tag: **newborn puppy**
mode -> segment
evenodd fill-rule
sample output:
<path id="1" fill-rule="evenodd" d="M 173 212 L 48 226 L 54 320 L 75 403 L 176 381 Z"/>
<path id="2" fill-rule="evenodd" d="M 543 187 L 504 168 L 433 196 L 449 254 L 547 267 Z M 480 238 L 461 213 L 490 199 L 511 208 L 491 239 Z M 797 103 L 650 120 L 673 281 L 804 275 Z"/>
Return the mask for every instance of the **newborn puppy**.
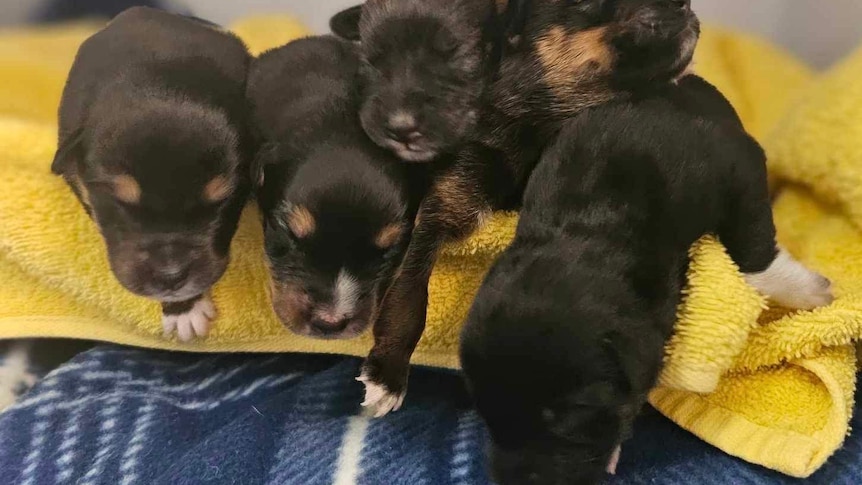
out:
<path id="1" fill-rule="evenodd" d="M 244 104 L 245 80 L 250 57 L 243 43 L 233 36 L 198 21 L 147 8 L 132 8 L 119 15 L 105 28 L 82 44 L 68 78 L 59 112 L 59 147 L 51 170 L 64 177 L 98 227 L 105 241 L 111 267 L 119 282 L 131 292 L 162 302 L 165 334 L 176 332 L 182 342 L 207 335 L 216 312 L 207 292 L 225 271 L 229 260 L 229 246 L 250 190 L 248 161 L 251 149 Z"/>
<path id="2" fill-rule="evenodd" d="M 488 0 L 368 0 L 361 11 L 357 6 L 337 14 L 331 21 L 333 31 L 345 38 L 362 41 L 362 74 L 364 85 L 361 119 L 364 129 L 376 143 L 393 151 L 402 159 L 412 162 L 426 162 L 456 149 L 471 135 L 479 118 L 480 103 L 484 91 L 494 49 L 489 36 L 497 17 L 495 2 Z"/>
<path id="3" fill-rule="evenodd" d="M 271 289 L 274 309 L 281 321 L 297 334 L 318 338 L 345 339 L 359 335 L 371 321 L 406 248 L 422 191 L 413 168 L 399 162 L 393 155 L 368 140 L 358 121 L 357 75 L 360 61 L 353 45 L 333 37 L 302 39 L 266 53 L 253 62 L 249 77 L 248 96 L 263 147 L 255 163 L 259 204 L 264 218 L 266 254 L 272 277 Z"/>
<path id="4" fill-rule="evenodd" d="M 461 0 L 443 5 L 419 0 L 372 0 L 365 4 L 360 21 L 365 83 L 365 113 L 388 113 L 386 99 L 407 99 L 406 93 L 428 86 L 461 96 L 457 102 L 444 102 L 445 97 L 430 96 L 416 104 L 421 108 L 420 121 L 432 115 L 436 126 L 449 126 L 439 132 L 457 148 L 456 155 L 437 158 L 433 185 L 423 203 L 401 271 L 386 296 L 375 324 L 375 344 L 364 366 L 363 374 L 391 397 L 406 393 L 409 359 L 424 329 L 427 303 L 427 285 L 442 243 L 467 237 L 492 210 L 518 209 L 526 181 L 546 145 L 553 139 L 566 117 L 609 100 L 634 96 L 639 86 L 635 79 L 665 84 L 680 76 L 691 61 L 700 26 L 686 1 L 658 0 L 512 1 Z M 376 133 L 387 119 L 373 116 L 364 124 L 372 138 L 389 147 Z M 427 40 L 440 36 L 458 46 L 447 52 L 433 49 Z M 478 105 L 478 123 L 462 124 Z M 355 9 L 333 25 L 344 27 Z M 422 31 L 427 41 L 413 43 Z M 392 105 L 402 112 L 403 102 Z"/>
<path id="5" fill-rule="evenodd" d="M 535 169 L 526 191 L 516 238 L 489 273 L 473 305 L 462 337 L 462 365 L 478 408 L 492 435 L 492 468 L 500 484 L 574 484 L 599 482 L 606 469 L 613 472 L 620 445 L 629 435 L 636 414 L 659 375 L 666 341 L 672 330 L 691 245 L 704 234 L 716 233 L 743 274 L 782 289 L 769 295 L 791 308 L 810 308 L 831 303 L 829 281 L 778 252 L 767 186 L 765 154 L 746 132 L 732 107 L 715 88 L 692 74 L 675 83 L 662 84 L 630 101 L 615 102 L 585 111 L 568 122 Z"/>

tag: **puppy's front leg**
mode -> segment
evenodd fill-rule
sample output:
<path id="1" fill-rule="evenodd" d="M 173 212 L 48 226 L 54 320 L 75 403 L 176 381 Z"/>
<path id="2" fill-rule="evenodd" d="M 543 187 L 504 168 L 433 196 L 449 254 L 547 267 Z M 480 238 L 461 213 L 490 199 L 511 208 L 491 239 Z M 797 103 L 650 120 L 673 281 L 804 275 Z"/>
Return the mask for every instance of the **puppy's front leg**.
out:
<path id="1" fill-rule="evenodd" d="M 183 342 L 189 342 L 197 337 L 201 338 L 207 336 L 211 330 L 212 322 L 218 314 L 209 295 L 203 294 L 189 300 L 181 302 L 162 302 L 163 318 L 163 327 L 165 336 L 169 337 L 176 332 L 178 339 Z"/>
<path id="2" fill-rule="evenodd" d="M 442 176 L 423 203 L 407 252 L 399 272 L 383 300 L 378 317 L 373 327 L 375 344 L 364 364 L 358 380 L 364 383 L 366 392 L 363 404 L 377 418 L 400 408 L 406 394 L 410 360 L 425 327 L 428 298 L 428 283 L 441 246 L 446 241 L 460 239 L 472 233 L 477 227 L 480 215 L 488 208 L 476 191 L 477 183 L 470 173 L 454 172 L 446 176 Z"/>

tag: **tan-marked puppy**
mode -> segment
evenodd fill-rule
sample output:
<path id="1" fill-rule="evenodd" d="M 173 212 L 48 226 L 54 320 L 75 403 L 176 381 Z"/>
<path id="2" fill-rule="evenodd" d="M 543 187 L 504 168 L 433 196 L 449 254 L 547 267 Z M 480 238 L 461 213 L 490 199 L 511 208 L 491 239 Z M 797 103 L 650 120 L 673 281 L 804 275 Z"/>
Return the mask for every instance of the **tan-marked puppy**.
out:
<path id="1" fill-rule="evenodd" d="M 59 114 L 59 147 L 51 170 L 65 178 L 97 225 L 106 243 L 112 270 L 121 284 L 133 293 L 162 302 L 166 335 L 175 332 L 182 341 L 206 335 L 217 312 L 206 294 L 227 268 L 230 244 L 250 188 L 248 164 L 250 143 L 246 128 L 244 94 L 249 55 L 241 41 L 211 25 L 148 8 L 134 8 L 124 12 L 81 46 L 66 85 Z"/>
<path id="2" fill-rule="evenodd" d="M 332 36 L 302 39 L 266 53 L 253 62 L 248 82 L 248 97 L 263 146 L 254 164 L 255 178 L 260 185 L 257 194 L 263 216 L 267 262 L 270 268 L 273 308 L 280 319 L 290 330 L 305 336 L 328 339 L 352 339 L 367 328 L 405 252 L 422 191 L 419 178 L 412 176 L 424 168 L 407 166 L 367 138 L 359 123 L 356 90 L 359 58 L 353 45 Z"/>

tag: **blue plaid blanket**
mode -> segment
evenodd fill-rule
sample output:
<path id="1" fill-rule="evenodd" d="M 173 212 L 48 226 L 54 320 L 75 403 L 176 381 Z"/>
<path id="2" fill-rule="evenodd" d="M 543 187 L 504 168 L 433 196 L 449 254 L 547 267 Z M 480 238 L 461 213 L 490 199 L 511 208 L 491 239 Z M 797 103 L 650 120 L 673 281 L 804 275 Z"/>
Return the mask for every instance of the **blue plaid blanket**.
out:
<path id="1" fill-rule="evenodd" d="M 457 374 L 418 368 L 413 371 L 409 395 L 402 410 L 377 421 L 361 414 L 362 385 L 354 381 L 360 364 L 357 359 L 330 356 L 268 355 L 191 355 L 102 346 L 83 353 L 47 375 L 0 416 L 0 474 L 3 483 L 28 485 L 67 484 L 169 484 L 228 483 L 232 484 L 485 485 L 489 483 L 483 464 L 484 428 L 469 403 Z M 625 446 L 619 472 L 610 484 L 764 484 L 801 483 L 729 457 L 699 441 L 649 410 L 636 426 L 635 439 Z M 821 484 L 862 483 L 862 440 L 853 437 L 827 467 L 807 483 Z"/>

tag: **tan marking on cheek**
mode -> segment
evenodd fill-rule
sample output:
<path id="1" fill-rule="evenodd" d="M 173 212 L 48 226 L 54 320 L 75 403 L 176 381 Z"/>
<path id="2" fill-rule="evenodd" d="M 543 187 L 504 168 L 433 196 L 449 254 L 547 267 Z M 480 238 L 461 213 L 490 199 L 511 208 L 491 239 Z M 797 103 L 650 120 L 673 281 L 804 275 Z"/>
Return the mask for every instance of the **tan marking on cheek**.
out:
<path id="1" fill-rule="evenodd" d="M 73 179 L 73 182 L 77 189 L 82 202 L 89 210 L 91 207 L 91 203 L 89 191 L 83 183 L 79 176 L 75 175 Z"/>
<path id="2" fill-rule="evenodd" d="M 303 317 L 308 310 L 310 301 L 307 295 L 298 285 L 291 283 L 286 283 L 270 280 L 270 290 L 273 309 L 280 320 L 284 325 L 296 326 L 302 324 Z"/>
<path id="3" fill-rule="evenodd" d="M 204 198 L 210 202 L 217 202 L 225 200 L 232 192 L 234 188 L 234 185 L 231 179 L 223 175 L 220 175 L 215 177 L 207 183 L 204 189 Z"/>
<path id="4" fill-rule="evenodd" d="M 288 215 L 287 222 L 288 226 L 295 236 L 301 239 L 311 236 L 316 229 L 316 220 L 309 210 L 303 206 L 294 206 Z"/>
<path id="5" fill-rule="evenodd" d="M 115 197 L 120 200 L 129 204 L 137 204 L 140 202 L 141 194 L 141 189 L 139 183 L 132 177 L 128 175 L 120 175 L 114 177 L 112 181 Z"/>
<path id="6" fill-rule="evenodd" d="M 403 233 L 403 226 L 397 223 L 393 223 L 386 226 L 378 233 L 375 239 L 375 245 L 381 249 L 388 249 L 398 242 Z"/>

